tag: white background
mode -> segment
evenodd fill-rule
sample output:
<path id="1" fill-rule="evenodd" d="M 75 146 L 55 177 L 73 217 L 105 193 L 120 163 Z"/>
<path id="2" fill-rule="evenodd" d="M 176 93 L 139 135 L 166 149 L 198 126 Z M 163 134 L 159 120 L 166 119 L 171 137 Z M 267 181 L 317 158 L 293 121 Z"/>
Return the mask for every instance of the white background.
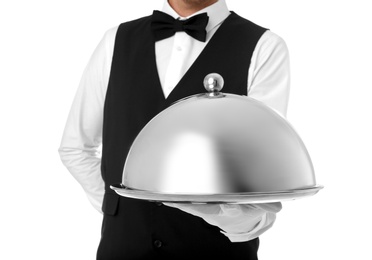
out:
<path id="1" fill-rule="evenodd" d="M 61 163 L 57 151 L 68 111 L 84 68 L 91 54 L 106 30 L 124 21 L 150 14 L 152 10 L 161 8 L 163 0 L 145 0 L 139 1 L 99 0 L 32 1 L 21 0 L 17 1 L 2 1 L 0 5 L 0 106 L 1 120 L 0 231 L 1 246 L 0 259 L 74 259 L 85 260 L 94 259 L 100 235 L 101 216 L 91 207 L 82 190 Z M 326 187 L 314 197 L 285 203 L 274 227 L 261 237 L 260 259 L 311 260 L 346 259 L 371 260 L 371 201 L 372 139 L 372 90 L 372 55 L 371 16 L 368 1 L 320 0 L 305 1 L 291 0 L 280 1 L 276 0 L 227 0 L 230 9 L 282 36 L 288 44 L 291 56 L 292 86 L 288 116 L 307 146 L 314 164 L 318 182 Z"/>

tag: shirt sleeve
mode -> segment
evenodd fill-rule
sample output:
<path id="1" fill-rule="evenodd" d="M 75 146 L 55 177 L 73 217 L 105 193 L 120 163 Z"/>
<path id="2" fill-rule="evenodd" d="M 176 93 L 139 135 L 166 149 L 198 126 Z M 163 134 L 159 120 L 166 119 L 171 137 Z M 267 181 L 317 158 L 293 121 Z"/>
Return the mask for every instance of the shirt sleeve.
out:
<path id="1" fill-rule="evenodd" d="M 109 73 L 113 52 L 113 42 L 115 38 L 117 28 L 113 28 L 107 31 L 94 51 L 84 71 L 70 111 L 67 120 L 58 152 L 63 163 L 76 180 L 80 183 L 86 193 L 89 200 L 94 207 L 100 212 L 102 204 L 104 192 L 104 183 L 101 176 L 100 166 L 101 164 L 101 151 L 104 101 L 108 83 Z"/>
<path id="2" fill-rule="evenodd" d="M 286 44 L 282 38 L 268 30 L 262 36 L 257 44 L 251 59 L 251 65 L 249 69 L 248 86 L 248 96 L 260 101 L 278 112 L 285 117 L 287 111 L 290 87 L 290 73 L 289 52 Z"/>

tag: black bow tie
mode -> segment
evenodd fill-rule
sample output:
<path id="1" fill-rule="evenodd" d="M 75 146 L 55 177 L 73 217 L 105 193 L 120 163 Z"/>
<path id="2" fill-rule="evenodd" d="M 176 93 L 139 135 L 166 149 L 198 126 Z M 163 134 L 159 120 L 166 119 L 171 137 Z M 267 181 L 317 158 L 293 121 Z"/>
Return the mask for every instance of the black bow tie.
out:
<path id="1" fill-rule="evenodd" d="M 192 17 L 186 20 L 181 20 L 175 19 L 171 16 L 165 13 L 158 11 L 154 11 L 152 17 L 151 27 L 152 27 L 154 34 L 156 42 L 157 41 L 173 36 L 177 31 L 183 31 L 194 38 L 200 41 L 205 42 L 206 38 L 206 32 L 205 28 L 208 23 L 209 18 L 206 12 Z"/>

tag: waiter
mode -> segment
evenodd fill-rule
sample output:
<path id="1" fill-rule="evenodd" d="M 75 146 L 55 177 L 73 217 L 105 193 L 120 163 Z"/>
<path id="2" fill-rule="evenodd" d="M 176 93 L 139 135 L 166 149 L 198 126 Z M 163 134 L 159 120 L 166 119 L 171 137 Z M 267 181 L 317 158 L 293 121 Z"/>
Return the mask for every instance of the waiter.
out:
<path id="1" fill-rule="evenodd" d="M 110 189 L 110 185 L 120 183 L 126 156 L 134 139 L 149 120 L 176 101 L 184 97 L 204 92 L 203 79 L 209 73 L 216 72 L 224 76 L 224 92 L 249 96 L 261 101 L 285 116 L 287 107 L 289 91 L 289 60 L 287 48 L 283 40 L 271 31 L 255 24 L 229 11 L 224 0 L 169 0 L 164 2 L 162 11 L 155 11 L 152 15 L 121 24 L 107 31 L 92 56 L 84 72 L 68 118 L 59 151 L 63 163 L 82 186 L 93 206 L 103 214 L 102 235 L 96 259 L 191 259 L 209 257 L 205 259 L 257 259 L 260 235 L 272 226 L 281 207 L 280 203 L 249 205 L 201 205 L 163 204 L 121 197 Z"/>

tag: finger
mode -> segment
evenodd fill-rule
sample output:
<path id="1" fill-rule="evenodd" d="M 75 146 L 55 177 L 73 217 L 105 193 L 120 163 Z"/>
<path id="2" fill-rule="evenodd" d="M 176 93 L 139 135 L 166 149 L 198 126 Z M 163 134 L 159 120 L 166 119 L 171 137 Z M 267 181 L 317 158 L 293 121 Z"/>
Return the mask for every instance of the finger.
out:
<path id="1" fill-rule="evenodd" d="M 267 211 L 265 212 L 278 213 L 282 208 L 282 204 L 279 202 L 276 202 L 272 203 L 266 203 L 250 204 L 251 205 L 256 208 L 257 208 Z"/>

